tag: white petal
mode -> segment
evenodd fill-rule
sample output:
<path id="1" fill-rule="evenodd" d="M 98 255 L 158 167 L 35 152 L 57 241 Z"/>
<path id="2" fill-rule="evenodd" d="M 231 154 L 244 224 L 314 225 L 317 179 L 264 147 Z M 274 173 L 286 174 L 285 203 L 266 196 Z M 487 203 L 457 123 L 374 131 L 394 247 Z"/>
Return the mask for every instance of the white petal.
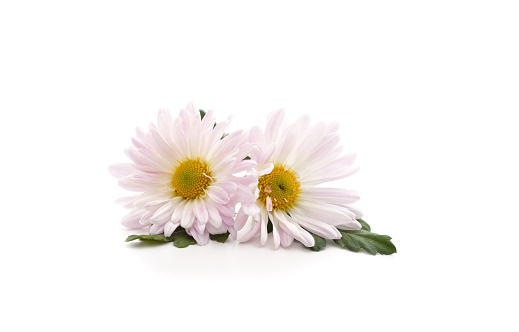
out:
<path id="1" fill-rule="evenodd" d="M 136 173 L 137 170 L 133 167 L 133 164 L 129 163 L 117 163 L 119 164 L 114 164 L 109 166 L 109 171 L 111 175 L 117 178 L 119 178 L 130 175 Z"/>
<path id="2" fill-rule="evenodd" d="M 175 209 L 173 213 L 172 214 L 170 221 L 173 223 L 178 223 L 181 221 L 183 210 L 185 207 L 188 201 L 189 200 L 182 200 Z"/>
<path id="3" fill-rule="evenodd" d="M 150 228 L 150 234 L 154 235 L 157 234 L 162 234 L 164 230 L 164 226 L 162 223 L 161 225 L 157 224 L 152 224 Z"/>
<path id="4" fill-rule="evenodd" d="M 180 224 L 178 223 L 167 222 L 164 226 L 164 236 L 168 237 L 171 236 L 171 235 Z"/>
<path id="5" fill-rule="evenodd" d="M 183 228 L 187 228 L 191 227 L 195 219 L 195 217 L 193 211 L 193 200 L 189 200 L 184 207 L 182 213 L 181 221 L 181 225 Z"/>
<path id="6" fill-rule="evenodd" d="M 267 240 L 268 235 L 267 230 L 268 220 L 268 216 L 267 211 L 263 210 L 262 211 L 260 214 L 261 229 L 260 232 L 260 243 L 263 245 L 265 245 Z"/>
<path id="7" fill-rule="evenodd" d="M 299 241 L 304 245 L 308 247 L 311 247 L 315 245 L 315 240 L 311 234 L 307 231 L 302 228 L 296 223 L 291 220 L 292 218 L 288 217 L 284 212 L 280 212 L 274 211 L 275 215 L 279 222 L 280 227 Z"/>
<path id="8" fill-rule="evenodd" d="M 151 218 L 151 222 L 159 224 L 163 224 L 171 219 L 171 216 L 173 212 L 175 205 L 172 201 L 169 202 L 165 204 L 156 211 Z"/>
<path id="9" fill-rule="evenodd" d="M 190 234 L 196 241 L 199 245 L 206 245 L 209 241 L 209 232 L 206 230 L 201 234 L 196 231 L 197 230 L 191 229 L 191 234 Z"/>
<path id="10" fill-rule="evenodd" d="M 268 115 L 267 122 L 265 130 L 265 137 L 266 143 L 267 145 L 271 143 L 277 139 L 278 133 L 280 127 L 283 121 L 284 117 L 284 111 L 285 110 L 282 109 L 272 112 Z"/>
<path id="11" fill-rule="evenodd" d="M 238 211 L 238 212 L 237 216 L 236 216 L 234 225 L 237 230 L 241 230 L 244 226 L 246 222 L 248 219 L 249 215 L 244 212 L 243 207 Z"/>
<path id="12" fill-rule="evenodd" d="M 193 204 L 194 212 L 195 216 L 200 223 L 205 225 L 208 221 L 209 216 L 206 207 L 204 200 L 200 199 L 196 199 Z"/>
<path id="13" fill-rule="evenodd" d="M 239 240 L 241 242 L 246 242 L 253 238 L 258 232 L 260 230 L 261 222 L 255 222 L 251 229 L 242 236 Z"/>
<path id="14" fill-rule="evenodd" d="M 220 227 L 222 223 L 222 219 L 220 213 L 214 205 L 208 200 L 204 203 L 206 203 L 207 213 L 208 211 L 209 223 L 211 224 L 215 227 Z"/>
<path id="15" fill-rule="evenodd" d="M 272 230 L 274 245 L 275 249 L 278 249 L 280 245 L 280 237 L 277 225 L 277 223 L 272 222 Z"/>
<path id="16" fill-rule="evenodd" d="M 139 210 L 134 210 L 129 213 L 122 218 L 121 223 L 124 226 L 130 229 L 139 229 L 143 227 L 144 226 L 139 223 L 139 221 L 143 213 L 143 211 Z"/>
<path id="17" fill-rule="evenodd" d="M 268 211 L 272 211 L 273 209 L 273 204 L 270 196 L 267 196 L 266 199 L 266 207 Z"/>
<path id="18" fill-rule="evenodd" d="M 229 196 L 225 190 L 219 187 L 215 186 L 209 186 L 206 191 L 207 195 L 214 201 L 219 204 L 227 204 L 230 200 Z"/>
<path id="19" fill-rule="evenodd" d="M 357 220 L 350 220 L 348 223 L 337 225 L 337 228 L 347 230 L 357 230 L 361 229 L 362 226 L 360 224 Z"/>

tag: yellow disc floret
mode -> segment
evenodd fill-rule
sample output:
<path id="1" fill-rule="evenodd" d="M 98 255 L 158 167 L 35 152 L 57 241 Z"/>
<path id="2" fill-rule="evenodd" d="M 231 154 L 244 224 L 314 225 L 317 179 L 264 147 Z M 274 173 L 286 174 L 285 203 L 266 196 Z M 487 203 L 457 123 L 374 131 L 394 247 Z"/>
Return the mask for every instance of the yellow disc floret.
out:
<path id="1" fill-rule="evenodd" d="M 296 172 L 282 164 L 276 164 L 271 173 L 264 175 L 260 177 L 258 185 L 260 192 L 258 199 L 265 205 L 268 196 L 272 201 L 272 209 L 287 210 L 293 207 L 295 202 L 297 202 L 300 192 L 301 194 L 300 184 Z"/>
<path id="2" fill-rule="evenodd" d="M 205 189 L 209 186 L 212 181 L 210 172 L 207 163 L 201 161 L 197 158 L 196 160 L 192 160 L 188 159 L 178 165 L 174 173 L 171 184 L 177 195 L 187 199 L 195 199 L 200 197 L 205 193 Z"/>

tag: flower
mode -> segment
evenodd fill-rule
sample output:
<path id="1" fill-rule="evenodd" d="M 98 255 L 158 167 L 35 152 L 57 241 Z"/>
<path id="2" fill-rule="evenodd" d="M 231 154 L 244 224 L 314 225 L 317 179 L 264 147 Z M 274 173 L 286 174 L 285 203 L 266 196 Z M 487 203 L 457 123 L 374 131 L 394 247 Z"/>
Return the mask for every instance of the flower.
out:
<path id="1" fill-rule="evenodd" d="M 250 146 L 247 142 L 247 137 L 241 130 L 224 136 L 230 120 L 225 120 L 216 124 L 211 110 L 202 119 L 199 112 L 190 103 L 185 110 L 181 110 L 178 118 L 173 120 L 168 110 L 159 110 L 157 125 L 151 123 L 147 133 L 137 129 L 136 137 L 132 139 L 133 146 L 126 149 L 126 154 L 134 163 L 123 163 L 112 165 L 109 169 L 112 174 L 119 179 L 119 185 L 130 191 L 139 192 L 137 196 L 128 197 L 118 200 L 131 210 L 121 221 L 124 226 L 133 229 L 149 226 L 150 234 L 162 234 L 169 237 L 177 227 L 181 226 L 201 245 L 207 244 L 210 234 L 221 234 L 229 232 L 234 239 L 237 233 L 234 227 L 235 206 L 239 200 L 249 201 L 255 198 L 248 188 L 253 178 L 233 175 L 251 169 L 256 163 L 250 160 L 243 160 L 250 152 Z"/>
<path id="2" fill-rule="evenodd" d="M 353 230 L 360 229 L 361 225 L 355 220 L 361 217 L 361 212 L 349 205 L 359 199 L 357 192 L 345 189 L 316 187 L 321 184 L 346 177 L 356 172 L 358 168 L 352 168 L 355 158 L 354 154 L 340 155 L 342 148 L 339 144 L 338 125 L 332 124 L 318 123 L 310 126 L 308 117 L 304 116 L 292 124 L 285 123 L 283 109 L 269 114 L 264 133 L 257 126 L 251 129 L 249 141 L 257 147 L 251 153 L 251 159 L 258 163 L 249 176 L 257 178 L 257 182 L 251 183 L 250 188 L 255 194 L 255 200 L 244 202 L 238 212 L 235 225 L 238 230 L 242 229 L 250 216 L 252 218 L 251 228 L 245 231 L 240 241 L 245 243 L 260 232 L 262 245 L 266 243 L 268 221 L 272 222 L 272 231 L 275 248 L 289 246 L 295 238 L 309 248 L 315 245 L 315 240 L 311 233 L 329 239 L 342 238 L 338 229 Z"/>

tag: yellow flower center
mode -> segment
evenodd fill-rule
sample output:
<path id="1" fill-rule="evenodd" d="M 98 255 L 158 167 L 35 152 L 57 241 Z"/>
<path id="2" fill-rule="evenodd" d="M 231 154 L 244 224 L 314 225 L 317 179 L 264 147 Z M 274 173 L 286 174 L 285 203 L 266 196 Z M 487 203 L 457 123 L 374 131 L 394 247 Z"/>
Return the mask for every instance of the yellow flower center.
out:
<path id="1" fill-rule="evenodd" d="M 272 205 L 273 209 L 283 210 L 287 210 L 293 207 L 295 202 L 297 202 L 300 192 L 301 194 L 300 184 L 296 172 L 282 164 L 276 164 L 271 173 L 264 175 L 259 178 L 258 186 L 260 190 L 259 199 L 265 206 L 267 197 L 270 197 L 272 201 Z"/>
<path id="2" fill-rule="evenodd" d="M 194 160 L 187 159 L 187 161 L 181 162 L 174 172 L 171 184 L 177 195 L 187 199 L 195 199 L 200 197 L 205 193 L 205 189 L 209 186 L 212 181 L 210 172 L 206 162 L 201 162 L 198 158 Z"/>

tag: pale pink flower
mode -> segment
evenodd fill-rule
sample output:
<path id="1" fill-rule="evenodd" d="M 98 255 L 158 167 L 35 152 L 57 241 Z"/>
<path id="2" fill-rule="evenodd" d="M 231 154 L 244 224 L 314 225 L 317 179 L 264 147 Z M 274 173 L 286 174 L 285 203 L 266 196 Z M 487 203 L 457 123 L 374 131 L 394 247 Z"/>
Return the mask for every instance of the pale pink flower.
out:
<path id="1" fill-rule="evenodd" d="M 352 168 L 355 158 L 354 154 L 341 155 L 342 148 L 339 144 L 338 125 L 321 123 L 310 125 L 308 117 L 304 116 L 295 122 L 290 124 L 284 120 L 284 111 L 280 110 L 269 114 L 264 133 L 258 126 L 251 129 L 249 140 L 256 147 L 251 153 L 251 158 L 258 163 L 254 171 L 248 176 L 258 178 L 258 182 L 251 182 L 249 187 L 257 200 L 244 202 L 237 215 L 235 225 L 238 230 L 244 227 L 248 218 L 252 217 L 251 228 L 243 232 L 240 242 L 248 241 L 258 233 L 261 233 L 261 243 L 265 244 L 267 240 L 267 226 L 270 219 L 273 227 L 272 232 L 275 248 L 289 246 L 295 238 L 309 248 L 316 243 L 310 232 L 328 239 L 336 239 L 342 237 L 338 229 L 354 230 L 362 228 L 356 219 L 361 217 L 361 212 L 350 205 L 360 199 L 356 191 L 337 188 L 317 187 L 321 184 L 344 178 L 356 172 L 358 168 Z"/>
<path id="2" fill-rule="evenodd" d="M 179 117 L 173 119 L 167 110 L 159 110 L 157 125 L 150 124 L 148 133 L 137 129 L 136 137 L 132 138 L 133 145 L 125 150 L 132 163 L 113 164 L 109 169 L 112 174 L 119 179 L 119 184 L 125 189 L 140 193 L 136 196 L 119 199 L 130 211 L 122 220 L 123 225 L 134 230 L 149 226 L 149 233 L 170 236 L 177 227 L 181 226 L 201 245 L 207 244 L 210 234 L 221 234 L 228 231 L 234 239 L 237 233 L 234 226 L 235 206 L 238 201 L 249 201 L 255 199 L 248 187 L 254 179 L 250 177 L 235 176 L 235 174 L 249 170 L 255 165 L 254 161 L 244 159 L 250 152 L 251 148 L 247 141 L 247 136 L 241 131 L 234 132 L 222 138 L 230 120 L 226 120 L 216 123 L 212 111 L 208 111 L 202 121 L 199 111 L 190 104 L 180 112 Z"/>

